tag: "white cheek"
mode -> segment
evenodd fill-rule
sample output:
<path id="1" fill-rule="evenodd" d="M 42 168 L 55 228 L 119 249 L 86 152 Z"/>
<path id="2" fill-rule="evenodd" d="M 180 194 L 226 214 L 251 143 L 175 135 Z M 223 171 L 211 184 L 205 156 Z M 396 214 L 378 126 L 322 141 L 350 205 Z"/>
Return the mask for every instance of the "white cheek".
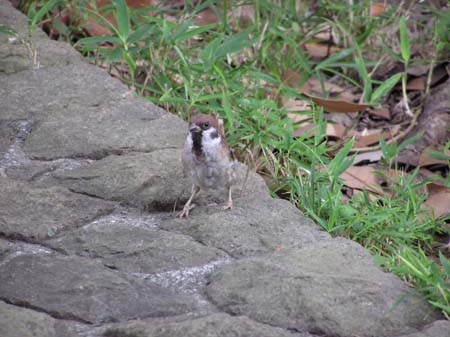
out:
<path id="1" fill-rule="evenodd" d="M 202 138 L 202 143 L 204 148 L 204 152 L 211 153 L 215 152 L 220 145 L 221 143 L 221 137 L 219 136 L 215 138 L 211 138 L 211 134 L 217 132 L 214 128 L 210 128 L 210 129 L 203 131 Z"/>

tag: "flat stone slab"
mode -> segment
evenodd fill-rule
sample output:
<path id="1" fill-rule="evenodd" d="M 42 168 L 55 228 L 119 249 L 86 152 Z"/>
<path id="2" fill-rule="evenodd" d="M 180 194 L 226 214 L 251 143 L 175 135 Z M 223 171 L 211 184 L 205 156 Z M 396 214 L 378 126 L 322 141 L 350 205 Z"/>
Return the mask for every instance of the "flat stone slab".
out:
<path id="1" fill-rule="evenodd" d="M 132 153 L 124 155 L 112 155 L 85 166 L 65 171 L 58 172 L 52 175 L 60 185 L 67 187 L 74 191 L 91 195 L 108 200 L 118 201 L 150 211 L 172 211 L 176 205 L 180 209 L 191 193 L 191 181 L 183 176 L 180 149 L 166 149 L 162 150 L 156 150 L 150 153 Z M 267 189 L 262 179 L 252 173 L 248 175 L 242 200 L 267 195 Z M 226 191 L 203 191 L 195 198 L 195 202 L 205 204 L 213 202 L 223 202 L 226 198 Z M 238 178 L 241 183 L 237 185 L 234 195 L 240 195 L 238 188 L 245 183 L 246 169 L 243 165 L 239 165 Z"/>
<path id="2" fill-rule="evenodd" d="M 158 229 L 157 225 L 162 219 L 156 215 L 147 216 L 141 221 L 129 216 L 122 216 L 113 214 L 88 225 L 57 238 L 46 240 L 46 246 L 51 247 L 66 254 L 83 256 L 100 259 L 103 264 L 111 268 L 136 273 L 158 273 L 187 268 L 206 265 L 215 261 L 224 260 L 229 258 L 225 253 L 212 247 L 205 246 L 184 235 L 169 232 Z"/>
<path id="3" fill-rule="evenodd" d="M 177 231 L 193 237 L 197 241 L 209 246 L 216 247 L 226 252 L 235 258 L 254 256 L 281 251 L 295 247 L 302 247 L 331 238 L 327 233 L 319 231 L 317 227 L 298 212 L 296 208 L 286 201 L 258 196 L 258 199 L 246 199 L 245 196 L 236 200 L 232 210 L 222 210 L 220 206 L 204 206 L 194 210 L 191 217 L 187 219 L 180 219 L 174 218 L 163 221 L 160 226 L 166 230 Z"/>
<path id="4" fill-rule="evenodd" d="M 202 336 L 215 337 L 235 337 L 239 336 L 246 337 L 313 337 L 313 335 L 306 333 L 291 333 L 285 330 L 256 322 L 244 316 L 238 317 L 231 316 L 223 313 L 219 313 L 208 316 L 196 318 L 178 322 L 146 322 L 142 321 L 129 323 L 114 327 L 109 328 L 103 333 L 103 337 L 133 336 L 158 337 L 176 336 L 191 337 L 198 337 Z"/>
<path id="5" fill-rule="evenodd" d="M 409 332 L 433 321 L 433 309 L 426 303 L 415 296 L 410 296 L 396 305 L 402 297 L 412 291 L 393 275 L 382 272 L 374 263 L 368 252 L 356 243 L 343 239 L 334 239 L 306 247 L 259 258 L 244 260 L 225 266 L 213 273 L 205 293 L 221 310 L 236 315 L 244 315 L 270 325 L 329 336 L 378 336 L 391 336 Z"/>
<path id="6" fill-rule="evenodd" d="M 83 167 L 57 173 L 53 175 L 60 184 L 80 193 L 84 193 L 108 200 L 119 201 L 151 211 L 173 210 L 176 200 L 180 197 L 187 199 L 190 191 L 190 181 L 182 177 L 181 158 L 181 153 L 179 149 L 156 150 L 150 153 L 135 153 L 122 156 L 112 155 Z"/>
<path id="7" fill-rule="evenodd" d="M 61 231 L 71 228 L 72 229 L 88 223 L 98 217 L 111 212 L 116 206 L 112 203 L 73 193 L 64 188 L 55 186 L 44 188 L 35 188 L 28 184 L 0 177 L 0 234 L 13 238 L 20 238 L 28 240 L 41 240 L 53 236 Z"/>
<path id="8" fill-rule="evenodd" d="M 114 153 L 118 154 L 135 151 L 149 152 L 163 148 L 177 148 L 181 147 L 185 137 L 186 123 L 176 117 L 137 97 L 117 80 L 112 80 L 104 70 L 89 64 L 80 64 L 59 68 L 47 68 L 0 77 L 0 97 L 2 101 L 2 119 L 8 120 L 29 119 L 33 121 L 33 127 L 24 144 L 24 151 L 30 158 L 48 160 L 63 158 L 87 158 L 98 159 Z"/>
<path id="9" fill-rule="evenodd" d="M 60 256 L 51 254 L 19 255 L 0 263 L 0 299 L 13 304 L 18 304 L 49 313 L 54 317 L 75 320 L 87 323 L 102 323 L 148 317 L 164 317 L 183 314 L 194 310 L 196 306 L 194 299 L 187 295 L 176 293 L 141 279 L 128 277 L 124 274 L 112 270 L 105 267 L 99 262 L 89 259 L 71 256 Z"/>
<path id="10" fill-rule="evenodd" d="M 0 336 L 5 337 L 80 337 L 82 335 L 78 333 L 86 330 L 86 326 L 73 322 L 56 319 L 46 314 L 25 308 L 19 307 L 14 305 L 10 305 L 0 300 Z"/>
<path id="11" fill-rule="evenodd" d="M 438 320 L 420 330 L 420 331 L 405 335 L 399 336 L 396 337 L 439 337 L 450 336 L 450 322 L 447 320 Z"/>
<path id="12" fill-rule="evenodd" d="M 36 121 L 44 121 L 48 118 L 56 119 L 56 115 L 73 114 L 67 109 L 79 108 L 81 115 L 86 109 L 98 107 L 109 102 L 122 101 L 135 95 L 127 87 L 117 80 L 111 79 L 107 72 L 93 65 L 84 63 L 58 68 L 41 68 L 33 71 L 23 72 L 6 76 L 0 76 L 0 96 L 2 100 L 2 119 L 32 119 Z M 157 118 L 164 113 L 159 108 L 149 111 L 142 113 L 143 117 Z M 142 103 L 138 106 L 142 108 Z M 59 109 L 63 111 L 54 111 Z"/>

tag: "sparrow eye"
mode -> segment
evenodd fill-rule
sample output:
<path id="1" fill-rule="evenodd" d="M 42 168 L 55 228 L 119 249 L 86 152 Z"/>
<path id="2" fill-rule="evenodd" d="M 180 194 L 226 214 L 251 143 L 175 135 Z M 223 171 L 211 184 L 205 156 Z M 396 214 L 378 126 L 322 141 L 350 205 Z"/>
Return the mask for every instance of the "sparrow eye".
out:
<path id="1" fill-rule="evenodd" d="M 210 127 L 210 123 L 208 122 L 204 122 L 203 124 L 203 128 L 206 129 Z"/>

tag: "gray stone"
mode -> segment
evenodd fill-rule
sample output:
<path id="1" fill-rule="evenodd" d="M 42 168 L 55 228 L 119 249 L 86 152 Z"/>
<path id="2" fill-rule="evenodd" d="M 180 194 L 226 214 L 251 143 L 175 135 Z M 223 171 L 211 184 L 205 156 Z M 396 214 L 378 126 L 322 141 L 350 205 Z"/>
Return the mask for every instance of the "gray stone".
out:
<path id="1" fill-rule="evenodd" d="M 102 335 L 104 337 L 122 337 L 126 336 L 133 337 L 162 337 L 173 336 L 196 337 L 273 337 L 314 337 L 308 333 L 291 333 L 285 330 L 255 322 L 244 316 L 240 317 L 234 317 L 223 313 L 219 313 L 208 316 L 196 318 L 178 322 L 161 322 L 163 323 L 141 321 L 124 324 L 117 327 L 108 328 Z"/>
<path id="2" fill-rule="evenodd" d="M 11 36 L 0 34 L 0 73 L 10 74 L 26 70 L 35 69 L 39 67 L 60 67 L 69 64 L 82 62 L 82 56 L 72 48 L 69 44 L 61 42 L 50 40 L 42 30 L 38 26 L 34 30 L 30 44 L 28 29 L 28 20 L 26 16 L 13 8 L 8 1 L 2 0 L 0 3 L 0 23 L 14 30 L 16 34 Z M 32 53 L 33 47 L 36 52 L 36 64 L 33 64 Z"/>
<path id="3" fill-rule="evenodd" d="M 54 121 L 58 115 L 65 114 L 70 115 L 78 108 L 80 114 L 85 114 L 84 110 L 106 105 L 110 102 L 123 101 L 128 97 L 135 96 L 126 87 L 117 80 L 112 80 L 107 72 L 91 64 L 82 63 L 75 65 L 71 65 L 61 68 L 43 68 L 32 71 L 23 72 L 7 76 L 0 76 L 0 96 L 2 100 L 2 119 L 33 119 L 40 122 L 50 118 Z M 148 117 L 154 118 L 163 115 L 161 110 L 155 109 L 154 113 L 141 113 L 141 118 Z"/>
<path id="4" fill-rule="evenodd" d="M 0 261 L 6 256 L 10 253 L 11 249 L 8 241 L 4 240 L 5 239 L 0 238 Z"/>
<path id="5" fill-rule="evenodd" d="M 81 336 L 81 332 L 86 331 L 87 327 L 81 324 L 55 319 L 47 314 L 24 308 L 8 304 L 0 301 L 0 336 L 5 337 L 75 337 Z"/>
<path id="6" fill-rule="evenodd" d="M 191 189 L 191 183 L 189 179 L 183 177 L 183 172 L 181 162 L 181 149 L 166 149 L 164 150 L 157 150 L 150 153 L 133 153 L 125 155 L 112 155 L 86 166 L 53 174 L 60 184 L 80 193 L 84 193 L 109 200 L 119 201 L 151 211 L 172 211 L 176 203 L 180 207 L 188 199 Z M 261 178 L 256 178 L 256 174 L 250 174 L 245 189 L 243 198 L 259 195 L 266 194 L 267 190 Z M 227 194 L 222 191 L 202 191 L 194 202 L 205 204 L 214 201 L 224 202 Z M 241 182 L 245 179 L 246 169 L 242 164 L 238 171 L 238 177 Z M 238 187 L 233 195 L 239 195 Z"/>
<path id="7" fill-rule="evenodd" d="M 1 120 L 1 115 L 0 118 L 0 160 L 1 160 L 14 141 L 17 132 L 14 129 L 10 124 L 11 123 L 3 122 Z"/>
<path id="8" fill-rule="evenodd" d="M 180 150 L 176 149 L 154 151 L 150 153 L 136 153 L 120 156 L 111 155 L 90 165 L 76 169 L 58 173 L 53 175 L 61 184 L 75 191 L 99 197 L 104 199 L 118 201 L 150 210 L 172 210 L 176 201 L 180 196 L 187 200 L 190 185 L 188 180 L 182 178 Z"/>
<path id="9" fill-rule="evenodd" d="M 23 305 L 49 313 L 54 317 L 92 323 L 111 322 L 136 318 L 169 316 L 187 313 L 195 308 L 196 303 L 190 296 L 174 293 L 157 285 L 110 270 L 94 260 L 71 256 L 61 256 L 50 254 L 44 255 L 20 255 L 0 264 L 0 298 L 10 303 Z"/>
<path id="10" fill-rule="evenodd" d="M 296 208 L 286 201 L 258 195 L 258 198 L 254 199 L 245 195 L 235 200 L 233 209 L 224 211 L 220 206 L 210 206 L 194 209 L 190 218 L 186 219 L 169 219 L 161 223 L 161 228 L 171 231 L 175 230 L 191 236 L 201 243 L 221 249 L 236 258 L 259 255 L 283 250 L 294 247 L 303 247 L 316 242 L 329 239 L 329 234 L 319 231 L 317 227 L 303 216 Z"/>
<path id="11" fill-rule="evenodd" d="M 162 220 L 156 216 L 150 216 L 140 222 L 138 218 L 116 216 L 112 215 L 79 229 L 66 234 L 64 236 L 46 241 L 46 245 L 68 254 L 77 255 L 101 259 L 102 263 L 112 268 L 137 273 L 156 273 L 204 265 L 219 260 L 228 259 L 227 255 L 216 249 L 199 244 L 187 236 L 160 230 L 147 224 L 157 224 Z"/>
<path id="12" fill-rule="evenodd" d="M 400 337 L 439 337 L 450 336 L 450 322 L 447 320 L 438 320 L 427 326 L 422 329 L 418 332 L 415 332 L 410 334 L 399 336 Z"/>
<path id="13" fill-rule="evenodd" d="M 24 144 L 24 150 L 31 158 L 47 160 L 62 158 L 84 158 L 99 159 L 111 154 L 121 154 L 134 151 L 149 152 L 159 149 L 176 148 L 181 146 L 183 133 L 179 132 L 185 128 L 184 122 L 172 115 L 166 114 L 157 119 L 148 120 L 150 113 L 145 117 L 146 111 L 151 110 L 152 105 L 141 104 L 137 101 L 107 103 L 98 107 L 88 108 L 86 110 L 72 109 L 54 111 L 56 114 L 47 120 L 37 124 Z"/>
<path id="14" fill-rule="evenodd" d="M 118 81 L 112 80 L 106 72 L 92 65 L 81 64 L 60 68 L 47 68 L 0 77 L 0 97 L 2 101 L 2 118 L 8 120 L 29 119 L 33 121 L 32 129 L 24 144 L 24 150 L 31 158 L 48 160 L 67 157 L 74 158 L 89 158 L 98 159 L 112 153 L 118 154 L 130 151 L 150 152 L 156 149 L 180 147 L 184 140 L 186 124 L 174 116 L 141 99 L 135 98 L 134 94 Z"/>
<path id="15" fill-rule="evenodd" d="M 78 227 L 91 221 L 101 215 L 107 214 L 113 210 L 115 205 L 108 202 L 73 193 L 61 187 L 34 188 L 28 184 L 0 177 L 0 229 L 0 233 L 9 237 L 18 238 L 25 238 L 28 240 L 37 240 L 50 237 L 65 229 Z"/>
<path id="16" fill-rule="evenodd" d="M 343 239 L 334 239 L 306 247 L 260 258 L 244 260 L 222 267 L 212 275 L 206 290 L 207 296 L 222 310 L 237 315 L 244 315 L 270 325 L 329 336 L 389 336 L 409 332 L 428 323 L 433 320 L 433 311 L 426 302 L 412 295 L 396 305 L 401 298 L 412 291 L 393 275 L 382 272 L 374 263 L 372 257 L 359 244 Z"/>

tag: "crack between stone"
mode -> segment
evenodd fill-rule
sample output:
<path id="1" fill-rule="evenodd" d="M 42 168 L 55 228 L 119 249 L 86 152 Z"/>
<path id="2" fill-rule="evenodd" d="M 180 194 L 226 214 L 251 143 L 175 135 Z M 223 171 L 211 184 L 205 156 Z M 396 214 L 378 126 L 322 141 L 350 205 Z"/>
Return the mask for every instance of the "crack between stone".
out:
<path id="1" fill-rule="evenodd" d="M 12 301 L 7 299 L 3 297 L 0 297 L 0 300 L 8 304 L 18 307 L 27 309 L 46 314 L 55 319 L 60 320 L 67 320 L 74 321 L 80 323 L 92 325 L 92 322 L 83 319 L 74 315 L 70 314 L 63 314 L 53 311 L 45 310 L 45 309 L 38 306 L 33 305 L 25 301 Z"/>
<path id="2" fill-rule="evenodd" d="M 7 235 L 6 233 L 2 232 L 0 232 L 0 238 L 12 243 L 23 243 L 42 247 L 54 253 L 60 254 L 66 256 L 68 256 L 68 254 L 62 250 L 48 245 L 45 242 L 34 239 L 31 239 L 22 235 L 15 233 L 11 235 Z"/>
<path id="3" fill-rule="evenodd" d="M 97 195 L 86 192 L 79 191 L 75 190 L 72 188 L 68 188 L 68 190 L 72 193 L 81 195 L 104 201 L 120 203 L 121 202 L 117 200 L 107 199 Z M 101 215 L 102 216 L 108 215 L 113 212 L 112 210 L 110 213 L 106 213 Z"/>
<path id="4" fill-rule="evenodd" d="M 156 148 L 149 150 L 141 150 L 137 149 L 123 148 L 108 150 L 101 150 L 85 155 L 64 156 L 60 157 L 56 157 L 49 159 L 43 156 L 31 156 L 28 158 L 32 161 L 40 161 L 48 163 L 59 160 L 89 160 L 98 161 L 106 158 L 113 155 L 119 156 L 128 154 L 141 153 L 147 154 L 162 150 L 166 150 L 181 149 L 178 147 L 169 146 L 169 147 Z"/>

